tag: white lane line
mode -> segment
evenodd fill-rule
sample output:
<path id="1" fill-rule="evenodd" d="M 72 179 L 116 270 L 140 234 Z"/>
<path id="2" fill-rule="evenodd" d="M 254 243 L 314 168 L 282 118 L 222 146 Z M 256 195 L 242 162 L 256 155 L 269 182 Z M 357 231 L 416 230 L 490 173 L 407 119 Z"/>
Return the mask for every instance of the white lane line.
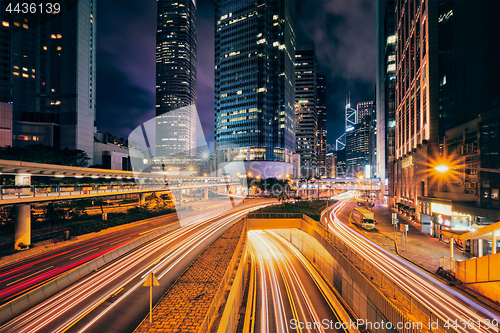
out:
<path id="1" fill-rule="evenodd" d="M 14 281 L 8 284 L 5 285 L 8 286 L 16 283 L 27 278 L 40 273 L 53 267 L 54 266 L 51 266 L 47 267 L 41 270 L 24 277 Z"/>
<path id="2" fill-rule="evenodd" d="M 123 241 L 131 238 L 131 235 L 130 237 L 116 241 L 109 244 L 110 245 L 112 245 Z"/>
<path id="3" fill-rule="evenodd" d="M 74 260 L 73 259 L 81 256 L 95 251 L 99 249 L 97 248 L 90 250 L 75 256 L 71 257 L 70 260 Z"/>

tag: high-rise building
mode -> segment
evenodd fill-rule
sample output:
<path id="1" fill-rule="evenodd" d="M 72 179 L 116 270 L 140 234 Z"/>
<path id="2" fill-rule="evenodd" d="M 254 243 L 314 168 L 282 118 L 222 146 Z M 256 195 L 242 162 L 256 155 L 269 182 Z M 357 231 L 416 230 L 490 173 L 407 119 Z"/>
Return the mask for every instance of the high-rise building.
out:
<path id="1" fill-rule="evenodd" d="M 188 156 L 195 155 L 196 145 L 196 79 L 197 75 L 196 68 L 197 35 L 196 26 L 196 5 L 194 0 L 157 0 L 156 63 L 156 156 Z"/>
<path id="2" fill-rule="evenodd" d="M 367 101 L 365 102 L 361 102 L 357 104 L 357 123 L 358 123 L 362 122 L 365 117 L 368 116 L 372 117 L 372 112 L 374 109 L 374 102 L 372 101 Z"/>
<path id="3" fill-rule="evenodd" d="M 263 167 L 267 162 L 284 163 L 291 165 L 292 154 L 295 150 L 295 113 L 294 109 L 295 99 L 295 70 L 294 66 L 295 54 L 294 18 L 295 2 L 290 0 L 263 0 L 258 2 L 226 0 L 217 0 L 215 7 L 216 20 L 215 43 L 215 136 L 218 162 L 223 163 L 235 160 L 254 161 L 263 161 L 259 163 L 251 163 L 252 168 Z"/>
<path id="4" fill-rule="evenodd" d="M 345 117 L 345 131 L 336 141 L 336 150 L 340 150 L 345 148 L 346 144 L 346 133 L 354 128 L 354 125 L 358 124 L 357 123 L 357 113 L 356 109 L 352 108 L 350 102 L 350 92 L 348 98 L 346 98 Z"/>
<path id="5" fill-rule="evenodd" d="M 425 207 L 434 201 L 450 197 L 445 188 L 439 186 L 434 167 L 444 159 L 443 146 L 446 131 L 474 119 L 479 115 L 498 107 L 500 100 L 500 62 L 499 41 L 498 17 L 500 17 L 500 3 L 496 1 L 399 1 L 395 2 L 395 16 L 396 34 L 389 40 L 396 43 L 396 89 L 395 93 L 396 109 L 395 193 L 397 201 L 416 210 L 418 219 L 431 223 L 429 213 Z M 498 178 L 485 182 L 481 185 L 490 188 L 498 187 Z"/>
<path id="6" fill-rule="evenodd" d="M 326 159 L 327 146 L 326 142 L 327 138 L 326 119 L 326 76 L 322 75 L 317 75 L 317 100 L 318 122 L 318 136 L 317 134 L 318 142 L 318 173 L 324 176 L 328 174 L 327 170 Z"/>
<path id="7" fill-rule="evenodd" d="M 369 142 L 371 118 L 368 116 L 363 118 L 363 121 L 350 128 L 346 134 L 346 149 L 345 147 L 346 155 L 346 176 L 351 177 L 357 177 L 361 174 L 366 177 L 366 168 L 369 163 L 369 149 L 370 147 Z"/>
<path id="8" fill-rule="evenodd" d="M 377 0 L 377 61 L 376 84 L 376 103 L 377 137 L 376 141 L 377 151 L 376 163 L 377 169 L 377 176 L 380 180 L 382 193 L 387 194 L 392 201 L 394 194 L 394 172 L 393 165 L 395 157 L 395 130 L 396 126 L 395 109 L 396 60 L 395 46 L 396 44 L 394 13 L 395 0 Z"/>
<path id="9" fill-rule="evenodd" d="M 377 132 L 378 130 L 376 108 L 377 107 L 373 106 L 372 111 L 370 118 L 371 119 L 370 123 L 369 142 L 369 169 L 370 167 L 369 176 L 371 178 L 377 178 L 377 157 L 378 153 L 377 148 Z"/>
<path id="10" fill-rule="evenodd" d="M 318 175 L 318 155 L 319 151 L 317 95 L 317 75 L 316 70 L 317 64 L 314 44 L 310 42 L 298 44 L 295 56 L 295 106 L 296 130 L 295 134 L 296 140 L 296 152 L 301 155 L 301 175 L 305 177 Z"/>
<path id="11" fill-rule="evenodd" d="M 33 144 L 41 144 L 63 148 L 84 150 L 91 159 L 93 155 L 93 138 L 95 126 L 96 76 L 96 31 L 95 27 L 96 13 L 96 0 L 73 1 L 63 0 L 58 2 L 53 14 L 48 13 L 39 15 L 2 11 L 0 30 L 2 57 L 0 57 L 0 67 L 4 68 L 0 76 L 0 103 L 12 104 L 12 145 L 22 147 Z"/>
<path id="12" fill-rule="evenodd" d="M 330 151 L 326 153 L 325 160 L 326 168 L 325 166 L 326 172 L 324 176 L 326 178 L 327 178 L 331 179 L 336 178 L 335 168 L 337 161 L 336 162 L 337 156 L 337 152 L 331 151 Z"/>

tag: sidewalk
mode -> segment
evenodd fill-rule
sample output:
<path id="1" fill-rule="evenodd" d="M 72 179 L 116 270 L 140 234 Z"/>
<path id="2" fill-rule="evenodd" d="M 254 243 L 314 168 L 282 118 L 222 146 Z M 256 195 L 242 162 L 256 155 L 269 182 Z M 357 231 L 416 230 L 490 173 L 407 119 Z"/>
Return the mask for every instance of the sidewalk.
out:
<path id="1" fill-rule="evenodd" d="M 450 247 L 448 243 L 441 242 L 437 238 L 433 238 L 419 230 L 420 224 L 403 215 L 398 213 L 399 224 L 405 224 L 409 225 L 407 248 L 405 251 L 401 241 L 401 234 L 398 227 L 396 235 L 398 254 L 407 259 L 433 273 L 440 267 L 440 257 L 450 257 Z M 392 213 L 396 212 L 385 206 L 380 205 L 376 205 L 373 209 L 376 219 L 378 223 L 377 230 L 386 236 L 394 240 L 394 227 L 392 224 Z M 461 250 L 455 247 L 454 256 L 455 260 L 464 260 L 472 258 L 467 254 L 463 254 Z"/>

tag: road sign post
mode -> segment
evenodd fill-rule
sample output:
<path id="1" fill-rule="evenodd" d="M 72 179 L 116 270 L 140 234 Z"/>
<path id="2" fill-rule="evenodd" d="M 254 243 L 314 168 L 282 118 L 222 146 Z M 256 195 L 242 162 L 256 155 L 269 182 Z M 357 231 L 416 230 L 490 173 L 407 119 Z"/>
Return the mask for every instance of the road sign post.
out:
<path id="1" fill-rule="evenodd" d="M 159 283 L 153 272 L 151 272 L 148 276 L 146 280 L 143 285 L 145 287 L 150 287 L 150 323 L 152 323 L 152 287 L 155 286 L 159 286 Z"/>
<path id="2" fill-rule="evenodd" d="M 397 237 L 396 232 L 398 222 L 397 213 L 392 213 L 392 223 L 394 227 L 394 238 L 395 242 L 397 240 L 396 237 Z"/>

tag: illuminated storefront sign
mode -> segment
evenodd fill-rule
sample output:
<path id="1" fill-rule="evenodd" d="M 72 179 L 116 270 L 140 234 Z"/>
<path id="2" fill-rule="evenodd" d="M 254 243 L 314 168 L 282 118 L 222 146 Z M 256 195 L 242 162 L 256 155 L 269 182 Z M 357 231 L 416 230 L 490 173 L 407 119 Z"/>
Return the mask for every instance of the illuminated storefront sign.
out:
<path id="1" fill-rule="evenodd" d="M 431 202 L 431 212 L 434 213 L 446 215 L 450 216 L 452 215 L 451 206 L 452 205 L 448 205 L 436 203 Z"/>

